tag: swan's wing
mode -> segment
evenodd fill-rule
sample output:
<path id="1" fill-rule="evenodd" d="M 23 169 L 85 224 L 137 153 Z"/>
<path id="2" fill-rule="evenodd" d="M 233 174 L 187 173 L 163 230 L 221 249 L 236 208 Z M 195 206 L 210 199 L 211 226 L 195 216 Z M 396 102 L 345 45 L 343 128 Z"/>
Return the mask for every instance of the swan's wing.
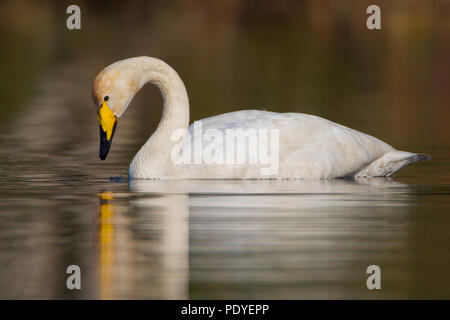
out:
<path id="1" fill-rule="evenodd" d="M 386 153 L 395 150 L 387 144 L 371 136 L 316 116 L 296 113 L 281 113 L 253 110 L 245 110 L 220 115 L 196 121 L 189 128 L 189 132 L 193 137 L 195 129 L 201 128 L 203 133 L 209 130 L 219 130 L 225 137 L 227 130 L 247 130 L 251 129 L 260 130 L 277 130 L 279 139 L 279 157 L 280 169 L 279 176 L 306 178 L 325 178 L 340 177 L 353 174 Z M 195 153 L 202 151 L 193 149 Z M 214 142 L 221 144 L 220 140 Z M 225 142 L 223 138 L 222 148 Z M 206 147 L 205 143 L 202 148 Z"/>

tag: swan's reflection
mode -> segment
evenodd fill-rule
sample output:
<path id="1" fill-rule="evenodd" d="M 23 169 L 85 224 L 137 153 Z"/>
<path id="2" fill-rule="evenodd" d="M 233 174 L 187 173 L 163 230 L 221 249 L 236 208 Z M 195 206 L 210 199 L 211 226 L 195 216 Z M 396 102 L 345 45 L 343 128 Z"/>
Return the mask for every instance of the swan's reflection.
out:
<path id="1" fill-rule="evenodd" d="M 100 203 L 99 217 L 100 267 L 100 298 L 105 299 L 129 298 L 178 299 L 186 299 L 188 292 L 188 211 L 186 195 L 167 195 L 163 197 L 136 198 L 132 199 L 129 194 L 115 194 L 109 191 L 99 193 Z"/>
<path id="2" fill-rule="evenodd" d="M 407 236 L 408 218 L 408 202 L 403 200 L 410 191 L 408 186 L 391 179 L 377 179 L 350 180 L 240 181 L 185 180 L 180 181 L 136 180 L 129 181 L 129 188 L 132 193 L 141 196 L 129 203 L 149 211 L 157 209 L 167 216 L 167 234 L 183 234 L 177 241 L 178 245 L 167 246 L 165 250 L 175 249 L 183 246 L 183 238 L 187 242 L 186 232 L 189 228 L 189 298 L 284 298 L 288 299 L 307 298 L 335 298 L 350 297 L 361 298 L 369 293 L 364 283 L 365 268 L 371 264 L 379 264 L 404 255 Z M 384 275 L 384 281 L 404 281 L 405 275 L 390 279 L 390 275 Z M 178 220 L 180 216 L 189 218 L 189 223 Z M 388 294 L 395 298 L 396 292 L 391 290 Z M 170 251 L 165 254 L 170 258 Z"/>
<path id="3" fill-rule="evenodd" d="M 144 246 L 140 247 L 143 253 L 157 256 L 159 260 L 155 261 L 159 266 L 159 272 L 150 276 L 157 279 L 160 283 L 155 289 L 159 296 L 158 298 L 169 299 L 188 299 L 188 293 L 189 257 L 188 259 L 189 245 L 188 195 L 180 194 L 172 194 L 145 198 L 137 198 L 129 202 L 131 206 L 135 209 L 136 214 L 139 218 L 139 224 L 136 228 L 135 232 L 141 239 L 147 237 L 152 237 L 156 245 L 151 248 Z M 148 270 L 154 269 L 154 266 L 148 266 Z"/>
<path id="4" fill-rule="evenodd" d="M 393 179 L 389 178 L 370 178 L 366 179 L 341 179 L 319 180 L 154 180 L 134 179 L 129 181 L 130 191 L 134 192 L 151 193 L 162 193 L 217 194 L 221 193 L 244 194 L 295 194 L 306 193 L 304 194 L 319 193 L 323 194 L 334 193 L 358 193 L 364 190 L 374 193 L 379 193 L 383 188 L 408 187 L 408 186 Z"/>
<path id="5" fill-rule="evenodd" d="M 184 180 L 177 181 L 151 180 L 129 180 L 130 191 L 143 194 L 189 194 L 189 205 L 194 207 L 211 206 L 217 206 L 218 209 L 230 207 L 245 207 L 249 206 L 255 208 L 270 207 L 284 209 L 288 208 L 295 209 L 309 209 L 313 207 L 329 207 L 356 206 L 365 205 L 369 201 L 384 201 L 376 203 L 379 206 L 390 205 L 389 200 L 395 201 L 398 206 L 396 194 L 408 192 L 409 186 L 391 179 L 383 178 L 371 178 L 358 180 L 344 179 L 322 180 L 290 180 L 286 181 L 274 180 Z"/>
<path id="6" fill-rule="evenodd" d="M 112 299 L 112 269 L 114 265 L 114 225 L 113 221 L 114 217 L 114 205 L 109 202 L 115 198 L 111 192 L 107 191 L 99 194 L 100 202 L 100 226 L 99 230 L 100 246 L 100 295 L 101 299 Z"/>
<path id="7" fill-rule="evenodd" d="M 120 194 L 104 193 L 100 194 L 101 284 L 102 298 L 145 298 L 168 299 L 203 298 L 333 298 L 350 297 L 361 298 L 368 294 L 364 281 L 365 269 L 369 264 L 380 264 L 401 257 L 397 269 L 408 260 L 403 254 L 406 245 L 408 221 L 408 202 L 403 200 L 410 192 L 408 186 L 389 179 L 372 179 L 359 181 L 343 180 L 321 181 L 188 181 L 129 180 L 129 193 Z M 404 281 L 406 275 L 398 276 L 395 272 L 384 276 L 383 281 Z M 395 297 L 396 292 L 391 290 L 388 297 Z"/>

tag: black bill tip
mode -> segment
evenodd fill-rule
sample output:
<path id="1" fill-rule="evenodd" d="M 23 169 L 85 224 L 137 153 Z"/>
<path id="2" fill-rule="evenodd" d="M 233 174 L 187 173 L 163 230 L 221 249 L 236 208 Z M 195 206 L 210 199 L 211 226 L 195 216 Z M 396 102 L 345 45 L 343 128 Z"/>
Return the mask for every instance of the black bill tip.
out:
<path id="1" fill-rule="evenodd" d="M 115 123 L 113 130 L 113 132 L 109 140 L 107 138 L 107 133 L 103 130 L 102 126 L 99 126 L 100 138 L 99 157 L 101 160 L 105 160 L 109 152 L 112 143 L 112 139 L 114 135 L 116 127 Z"/>

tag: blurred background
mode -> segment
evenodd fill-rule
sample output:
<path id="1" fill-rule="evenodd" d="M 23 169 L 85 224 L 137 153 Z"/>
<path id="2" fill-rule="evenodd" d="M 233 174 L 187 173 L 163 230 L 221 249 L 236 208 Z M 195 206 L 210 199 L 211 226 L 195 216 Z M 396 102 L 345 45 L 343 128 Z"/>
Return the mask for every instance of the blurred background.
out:
<path id="1" fill-rule="evenodd" d="M 5 1 L 0 4 L 0 298 L 290 298 L 450 298 L 449 140 L 450 136 L 450 0 L 403 0 L 373 1 L 296 0 L 279 2 L 261 0 L 173 1 Z M 400 150 L 432 154 L 432 162 L 416 164 L 401 172 L 396 181 L 361 185 L 349 182 L 277 185 L 238 183 L 129 185 L 126 170 L 134 154 L 155 129 L 160 118 L 162 101 L 156 88 L 149 86 L 137 94 L 120 124 L 107 162 L 98 160 L 98 125 L 91 96 L 92 80 L 101 69 L 118 60 L 143 54 L 163 59 L 177 71 L 187 86 L 191 107 L 191 120 L 246 108 L 314 114 L 378 137 Z M 383 270 L 383 289 L 375 294 L 365 287 L 365 267 L 378 262 Z M 81 266 L 83 277 L 81 291 L 67 291 L 65 268 L 72 263 Z M 381 30 L 366 29 L 366 8 L 373 3 L 381 6 Z M 66 7 L 74 3 L 81 7 L 81 30 L 66 29 Z"/>

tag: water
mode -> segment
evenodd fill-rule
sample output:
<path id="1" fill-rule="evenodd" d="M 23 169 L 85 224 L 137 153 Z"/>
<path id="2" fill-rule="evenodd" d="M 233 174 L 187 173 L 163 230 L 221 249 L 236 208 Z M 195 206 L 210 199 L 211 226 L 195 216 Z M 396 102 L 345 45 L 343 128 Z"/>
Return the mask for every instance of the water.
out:
<path id="1" fill-rule="evenodd" d="M 431 298 L 448 298 L 449 237 L 448 186 L 425 186 L 388 179 L 371 179 L 358 182 L 345 180 L 325 181 L 130 181 L 111 182 L 106 179 L 67 176 L 58 180 L 35 176 L 24 180 L 2 184 L 2 202 L 0 260 L 2 268 L 0 284 L 2 298 L 135 298 L 139 299 L 230 298 Z M 65 287 L 65 268 L 73 263 L 82 268 L 82 291 L 70 292 Z M 372 292 L 365 288 L 366 267 L 377 263 L 382 269 L 382 291 Z"/>
<path id="2" fill-rule="evenodd" d="M 448 39 L 447 18 L 435 19 L 435 7 L 415 6 L 387 24 L 386 28 L 396 26 L 395 33 L 368 34 L 355 27 L 359 17 L 351 6 L 327 14 L 336 20 L 327 26 L 312 5 L 305 14 L 309 19 L 290 18 L 283 10 L 277 12 L 285 18 L 269 20 L 262 13 L 229 8 L 219 19 L 200 10 L 132 5 L 125 11 L 86 6 L 83 17 L 86 31 L 72 33 L 60 27 L 59 6 L 29 3 L 19 8 L 2 4 L 0 40 L 11 45 L 1 51 L 0 126 L 0 298 L 202 299 L 209 298 L 291 299 L 330 298 L 347 299 L 450 298 L 450 225 L 449 118 L 448 41 L 429 43 L 429 39 Z M 165 58 L 181 75 L 190 94 L 191 120 L 247 107 L 273 110 L 312 113 L 371 134 L 402 150 L 432 154 L 433 161 L 412 165 L 393 179 L 306 181 L 127 181 L 126 170 L 135 152 L 153 131 L 160 117 L 161 101 L 156 90 L 149 87 L 139 93 L 121 121 L 106 162 L 98 160 L 98 125 L 89 93 L 93 78 L 100 69 L 117 59 L 144 54 Z M 78 264 L 82 271 L 82 290 L 69 291 L 66 287 L 66 266 Z M 366 267 L 379 264 L 382 274 L 382 290 L 371 291 L 366 288 Z M 28 15 L 27 24 L 19 18 Z"/>

